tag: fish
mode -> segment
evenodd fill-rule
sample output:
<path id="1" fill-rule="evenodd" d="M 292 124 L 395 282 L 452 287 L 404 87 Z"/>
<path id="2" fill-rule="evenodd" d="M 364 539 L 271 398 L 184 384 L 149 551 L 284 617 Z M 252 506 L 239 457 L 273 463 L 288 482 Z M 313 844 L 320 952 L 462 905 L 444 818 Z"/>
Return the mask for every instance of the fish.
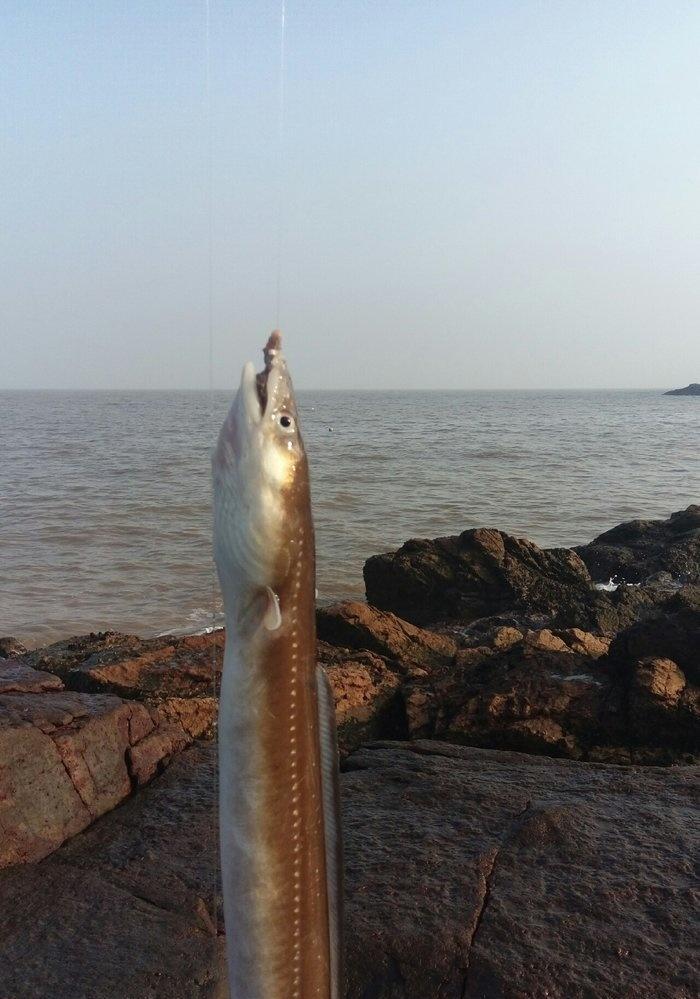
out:
<path id="1" fill-rule="evenodd" d="M 342 976 L 342 844 L 334 702 L 327 676 L 317 663 L 315 617 L 315 550 L 308 462 L 299 425 L 299 414 L 279 332 L 273 331 L 264 348 L 264 370 L 256 375 L 251 361 L 244 366 L 239 387 L 212 453 L 214 554 L 225 613 L 226 636 L 218 719 L 220 857 L 230 999 L 340 999 Z"/>

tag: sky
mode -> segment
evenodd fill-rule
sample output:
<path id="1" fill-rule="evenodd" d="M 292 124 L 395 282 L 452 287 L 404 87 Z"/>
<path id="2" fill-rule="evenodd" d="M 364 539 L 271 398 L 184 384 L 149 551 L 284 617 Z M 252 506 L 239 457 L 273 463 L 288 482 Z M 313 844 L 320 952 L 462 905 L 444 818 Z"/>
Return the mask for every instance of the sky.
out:
<path id="1" fill-rule="evenodd" d="M 674 387 L 700 380 L 700 8 L 696 2 L 403 0 L 287 0 L 283 74 L 281 67 L 281 2 L 210 0 L 207 47 L 207 0 L 69 0 L 4 0 L 0 14 L 0 388 L 233 388 L 248 357 L 257 362 L 268 331 L 281 324 L 295 384 L 303 388 L 432 389 Z"/>

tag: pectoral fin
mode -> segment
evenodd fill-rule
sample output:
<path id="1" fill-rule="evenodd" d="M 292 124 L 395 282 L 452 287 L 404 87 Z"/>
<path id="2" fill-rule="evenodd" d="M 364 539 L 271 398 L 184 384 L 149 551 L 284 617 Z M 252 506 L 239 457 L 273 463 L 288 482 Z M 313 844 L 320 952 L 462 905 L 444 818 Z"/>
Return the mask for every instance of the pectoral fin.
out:
<path id="1" fill-rule="evenodd" d="M 281 626 L 282 620 L 279 599 L 276 593 L 270 587 L 266 587 L 267 603 L 266 609 L 263 618 L 263 625 L 269 631 L 275 631 Z"/>

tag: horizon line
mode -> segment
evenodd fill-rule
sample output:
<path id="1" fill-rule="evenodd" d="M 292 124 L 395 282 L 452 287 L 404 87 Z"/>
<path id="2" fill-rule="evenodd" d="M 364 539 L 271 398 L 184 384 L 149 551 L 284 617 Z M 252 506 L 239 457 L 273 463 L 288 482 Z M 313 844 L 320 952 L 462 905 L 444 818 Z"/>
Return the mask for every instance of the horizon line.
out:
<path id="1" fill-rule="evenodd" d="M 447 393 L 472 392 L 585 392 L 608 391 L 626 392 L 645 391 L 663 393 L 676 390 L 660 386 L 572 386 L 498 387 L 494 386 L 478 387 L 445 387 L 429 388 L 419 387 L 397 388 L 386 387 L 366 388 L 351 387 L 331 388 L 297 386 L 296 392 L 377 393 Z M 126 386 L 102 387 L 54 387 L 40 386 L 6 387 L 0 386 L 0 392 L 44 392 L 67 393 L 94 392 L 157 393 L 174 392 L 213 393 L 237 391 L 237 385 L 221 387 L 163 387 L 159 388 Z"/>

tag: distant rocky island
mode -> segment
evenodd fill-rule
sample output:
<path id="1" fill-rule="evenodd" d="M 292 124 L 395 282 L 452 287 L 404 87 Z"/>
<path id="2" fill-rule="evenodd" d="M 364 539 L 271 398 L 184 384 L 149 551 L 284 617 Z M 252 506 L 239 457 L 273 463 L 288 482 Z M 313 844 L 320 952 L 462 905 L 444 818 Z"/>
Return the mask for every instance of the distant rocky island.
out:
<path id="1" fill-rule="evenodd" d="M 367 602 L 345 602 L 317 609 L 318 657 L 333 689 L 341 755 L 345 874 L 346 981 L 342 999 L 588 999 L 674 999 L 699 994 L 692 907 L 692 860 L 700 847 L 690 805 L 698 796 L 700 741 L 700 504 L 661 520 L 629 520 L 577 549 L 546 549 L 495 529 L 469 529 L 453 537 L 408 540 L 399 550 L 370 557 L 364 568 Z M 227 995 L 220 890 L 214 879 L 217 854 L 215 729 L 224 633 L 146 639 L 114 632 L 78 636 L 29 652 L 14 638 L 0 639 L 0 992 L 2 999 L 222 999 Z"/>
<path id="2" fill-rule="evenodd" d="M 693 396 L 700 395 L 700 383 L 691 383 L 684 388 L 675 389 L 666 392 L 665 395 L 676 396 Z"/>

